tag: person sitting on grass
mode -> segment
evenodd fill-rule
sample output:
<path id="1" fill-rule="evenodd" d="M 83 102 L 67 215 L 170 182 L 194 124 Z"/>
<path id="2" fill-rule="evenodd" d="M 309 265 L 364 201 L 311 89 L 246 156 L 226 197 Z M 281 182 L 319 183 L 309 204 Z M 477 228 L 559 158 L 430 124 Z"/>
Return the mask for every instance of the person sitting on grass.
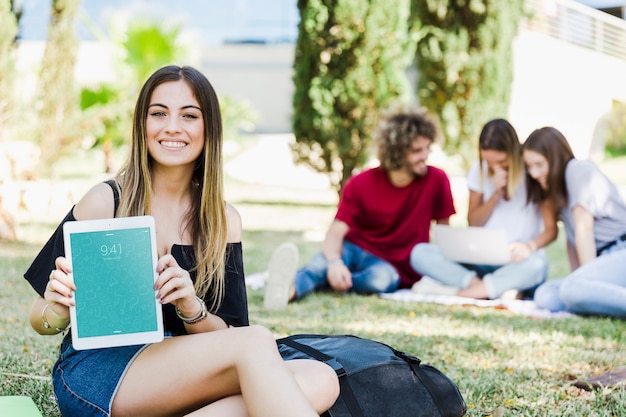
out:
<path id="1" fill-rule="evenodd" d="M 260 326 L 248 326 L 248 312 L 243 270 L 240 216 L 236 209 L 224 201 L 222 165 L 222 125 L 218 98 L 209 81 L 198 71 L 190 67 L 166 66 L 152 74 L 141 89 L 134 113 L 130 157 L 113 182 L 96 184 L 71 210 L 62 222 L 128 216 L 151 215 L 155 218 L 159 259 L 157 266 L 156 297 L 163 306 L 163 319 L 166 337 L 161 343 L 82 350 L 73 349 L 71 331 L 64 336 L 52 374 L 52 383 L 60 411 L 65 416 L 213 416 L 220 417 L 273 416 L 317 416 L 332 406 L 339 394 L 338 378 L 331 367 L 315 360 L 283 361 L 271 331 Z M 64 332 L 68 326 L 76 289 L 70 263 L 64 256 L 63 229 L 60 225 L 24 275 L 38 294 L 30 312 L 30 325 L 43 336 Z"/>
<path id="2" fill-rule="evenodd" d="M 572 272 L 567 277 L 548 281 L 536 290 L 534 300 L 538 306 L 553 311 L 567 311 L 578 314 L 604 315 L 626 318 L 626 204 L 615 186 L 592 161 L 576 159 L 563 133 L 552 127 L 543 127 L 532 132 L 522 147 L 529 182 L 528 199 L 534 202 L 551 201 L 560 211 L 560 216 L 566 232 L 569 263 Z"/>
<path id="3" fill-rule="evenodd" d="M 459 296 L 480 299 L 495 299 L 508 292 L 514 292 L 517 297 L 525 291 L 532 291 L 547 279 L 548 261 L 543 248 L 557 238 L 556 214 L 549 200 L 527 203 L 524 166 L 522 156 L 522 148 L 514 128 L 509 122 L 503 119 L 494 119 L 485 124 L 479 136 L 479 160 L 470 168 L 467 179 L 469 191 L 468 218 L 469 226 L 474 226 L 505 230 L 509 242 L 510 262 L 500 265 L 480 265 L 455 262 L 444 257 L 438 245 L 426 243 L 417 244 L 411 254 L 411 262 L 416 271 L 429 277 L 418 282 L 412 288 L 413 292 Z"/>
<path id="4" fill-rule="evenodd" d="M 348 180 L 343 190 L 335 217 L 326 234 L 321 251 L 306 265 L 298 270 L 298 252 L 294 243 L 284 243 L 277 248 L 270 259 L 264 297 L 264 306 L 268 309 L 282 309 L 291 301 L 299 299 L 316 290 L 330 289 L 339 292 L 351 291 L 361 294 L 392 292 L 399 287 L 409 287 L 420 278 L 409 262 L 410 251 L 416 243 L 428 241 L 431 221 L 448 225 L 450 216 L 455 213 L 449 179 L 443 170 L 427 165 L 430 149 L 439 132 L 434 117 L 421 108 L 396 108 L 384 112 L 374 136 L 378 148 L 379 166 L 355 175 Z"/>

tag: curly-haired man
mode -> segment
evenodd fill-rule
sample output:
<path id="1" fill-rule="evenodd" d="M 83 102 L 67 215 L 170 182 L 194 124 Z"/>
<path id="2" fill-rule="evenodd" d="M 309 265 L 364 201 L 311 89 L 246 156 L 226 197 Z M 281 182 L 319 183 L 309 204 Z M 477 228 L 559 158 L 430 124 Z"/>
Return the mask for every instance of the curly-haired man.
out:
<path id="1" fill-rule="evenodd" d="M 291 301 L 299 299 L 316 290 L 331 289 L 340 292 L 352 291 L 362 294 L 391 292 L 401 287 L 411 287 L 421 276 L 410 266 L 410 252 L 417 243 L 428 242 L 431 221 L 446 225 L 455 212 L 449 179 L 443 170 L 427 165 L 430 149 L 438 134 L 438 127 L 435 118 L 423 109 L 402 107 L 383 112 L 378 126 L 374 134 L 380 165 L 352 176 L 344 187 L 335 217 L 326 234 L 321 251 L 306 265 L 298 270 L 298 249 L 291 243 L 282 244 L 275 251 L 270 261 L 265 293 L 264 304 L 267 309 L 282 309 Z"/>

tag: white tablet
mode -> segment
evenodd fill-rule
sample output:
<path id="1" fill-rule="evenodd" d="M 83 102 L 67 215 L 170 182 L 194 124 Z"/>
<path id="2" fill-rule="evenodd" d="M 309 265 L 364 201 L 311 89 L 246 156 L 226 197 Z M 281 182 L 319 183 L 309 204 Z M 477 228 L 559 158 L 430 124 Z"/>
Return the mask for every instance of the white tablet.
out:
<path id="1" fill-rule="evenodd" d="M 151 343 L 163 340 L 162 310 L 154 289 L 156 277 L 157 256 L 154 219 L 151 215 L 119 218 L 66 222 L 63 227 L 65 251 L 66 258 L 70 261 L 76 288 L 75 295 L 76 306 L 70 308 L 72 343 L 76 350 Z"/>

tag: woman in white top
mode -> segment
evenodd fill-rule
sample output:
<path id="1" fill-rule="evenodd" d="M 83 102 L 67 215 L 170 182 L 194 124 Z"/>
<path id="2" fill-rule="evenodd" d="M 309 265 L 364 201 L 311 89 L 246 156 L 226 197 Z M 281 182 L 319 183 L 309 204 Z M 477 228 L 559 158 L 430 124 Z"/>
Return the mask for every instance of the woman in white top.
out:
<path id="1" fill-rule="evenodd" d="M 529 201 L 550 201 L 558 209 L 567 237 L 567 251 L 572 273 L 564 278 L 551 280 L 540 286 L 535 293 L 535 301 L 538 306 L 554 311 L 565 310 L 580 314 L 593 314 L 626 317 L 626 204 L 615 186 L 598 168 L 592 161 L 576 159 L 565 137 L 556 128 L 544 127 L 533 132 L 524 144 L 524 156 L 529 178 Z"/>
<path id="2" fill-rule="evenodd" d="M 557 230 L 555 214 L 549 201 L 538 204 L 528 204 L 521 144 L 512 125 L 504 119 L 495 119 L 484 125 L 479 138 L 479 160 L 470 169 L 467 179 L 469 191 L 468 225 L 505 230 L 510 246 L 511 262 L 501 265 L 482 265 L 457 263 L 444 257 L 439 247 L 433 244 L 425 243 L 416 245 L 411 254 L 411 262 L 416 271 L 435 280 L 422 279 L 413 286 L 414 292 L 455 295 L 481 299 L 496 299 L 509 290 L 526 291 L 534 289 L 546 280 L 548 263 L 543 248 L 557 237 Z"/>

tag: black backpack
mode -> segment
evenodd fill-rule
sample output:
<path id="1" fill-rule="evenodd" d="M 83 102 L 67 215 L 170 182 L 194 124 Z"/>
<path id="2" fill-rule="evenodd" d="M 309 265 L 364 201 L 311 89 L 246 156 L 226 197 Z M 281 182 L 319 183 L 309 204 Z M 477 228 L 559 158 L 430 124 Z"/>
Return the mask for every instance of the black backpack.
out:
<path id="1" fill-rule="evenodd" d="M 301 334 L 278 339 L 277 343 L 282 357 L 286 360 L 297 359 L 315 359 L 325 362 L 335 370 L 339 378 L 340 386 L 340 396 L 334 405 L 322 417 L 459 417 L 465 415 L 466 406 L 458 387 L 445 375 L 433 366 L 421 363 L 420 359 L 379 342 L 350 335 L 327 335 Z"/>

